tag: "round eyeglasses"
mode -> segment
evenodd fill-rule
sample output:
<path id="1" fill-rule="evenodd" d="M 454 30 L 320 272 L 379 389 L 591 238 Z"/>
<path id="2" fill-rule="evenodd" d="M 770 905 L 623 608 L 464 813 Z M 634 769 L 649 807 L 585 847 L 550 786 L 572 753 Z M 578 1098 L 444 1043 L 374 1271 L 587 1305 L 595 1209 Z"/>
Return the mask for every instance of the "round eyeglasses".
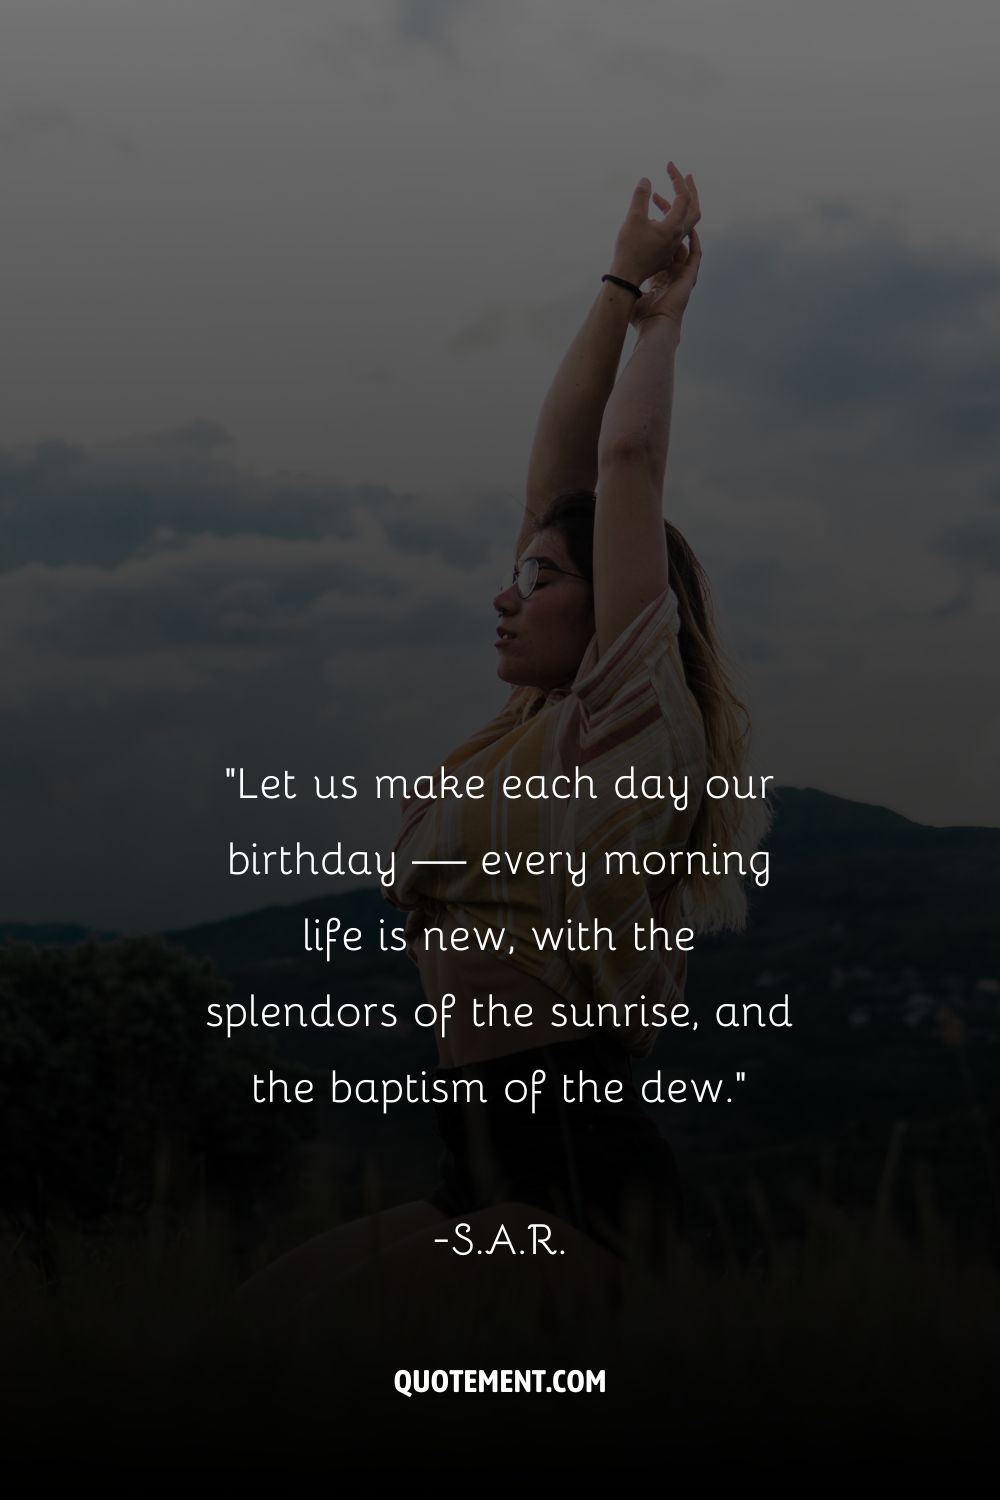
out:
<path id="1" fill-rule="evenodd" d="M 548 561 L 532 557 L 525 560 L 521 566 L 514 565 L 511 581 L 516 587 L 521 598 L 528 599 L 535 588 L 540 570 L 552 571 L 571 577 L 579 578 L 589 582 L 586 576 L 560 568 Z M 505 591 L 510 586 L 506 580 L 501 581 L 501 591 Z"/>

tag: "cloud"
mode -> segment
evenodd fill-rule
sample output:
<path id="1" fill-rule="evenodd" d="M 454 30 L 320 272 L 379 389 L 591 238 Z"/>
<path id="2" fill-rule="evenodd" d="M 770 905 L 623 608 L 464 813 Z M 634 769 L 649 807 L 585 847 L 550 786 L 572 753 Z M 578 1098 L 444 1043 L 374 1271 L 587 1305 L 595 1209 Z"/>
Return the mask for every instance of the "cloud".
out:
<path id="1" fill-rule="evenodd" d="M 229 837 L 265 838 L 269 827 L 234 809 L 216 785 L 226 764 L 259 770 L 426 770 L 498 707 L 491 602 L 510 542 L 511 499 L 495 493 L 404 495 L 382 486 L 346 486 L 304 475 L 253 476 L 234 463 L 226 430 L 204 418 L 123 443 L 90 448 L 53 439 L 2 457 L 4 529 L 17 536 L 19 555 L 0 576 L 0 686 L 5 724 L 0 814 L 18 855 L 18 884 L 0 892 L 0 909 L 8 919 L 72 918 L 109 926 L 175 925 L 267 900 L 292 900 L 315 888 L 282 883 L 237 890 L 220 865 Z M 666 504 L 709 569 L 724 643 L 742 664 L 736 685 L 750 701 L 770 769 L 816 781 L 814 735 L 840 748 L 827 784 L 848 793 L 871 748 L 852 729 L 851 706 L 864 702 L 875 744 L 891 757 L 929 678 L 949 684 L 948 662 L 977 658 L 981 595 L 928 546 L 921 524 L 899 535 L 897 515 L 865 514 L 862 527 L 809 490 L 810 449 L 791 446 L 779 471 L 754 449 L 751 484 L 736 482 L 753 429 L 745 420 L 735 444 L 710 442 L 719 411 L 705 395 Z M 394 807 L 336 808 L 335 833 L 357 848 L 382 848 L 395 832 Z M 318 836 L 314 813 L 299 806 L 281 812 L 282 838 Z M 961 739 L 961 698 L 939 715 L 942 744 Z M 792 758 L 786 773 L 775 750 Z"/>
<path id="2" fill-rule="evenodd" d="M 75 117 L 61 107 L 45 105 L 33 105 L 9 108 L 0 112 L 0 150 L 17 151 L 22 150 L 42 138 L 54 135 L 68 137 L 75 136 L 80 127 Z"/>
<path id="3" fill-rule="evenodd" d="M 580 320 L 580 308 L 585 302 L 585 289 L 577 287 L 554 298 L 543 298 L 516 304 L 491 302 L 447 336 L 442 345 L 448 353 L 456 355 L 472 355 L 488 352 L 507 340 L 523 337 L 550 347 L 568 343 Z"/>
<path id="4" fill-rule="evenodd" d="M 578 60 L 578 66 L 589 74 L 588 87 L 598 83 L 603 89 L 623 89 L 631 97 L 637 89 L 645 87 L 655 91 L 661 98 L 668 92 L 671 99 L 694 98 L 700 103 L 717 94 L 725 76 L 709 59 L 711 50 L 696 52 L 679 43 L 675 34 L 632 38 L 619 32 L 613 20 L 611 29 L 605 31 L 574 14 L 559 29 L 557 36 L 560 49 Z"/>
<path id="5" fill-rule="evenodd" d="M 939 544 L 943 553 L 977 570 L 985 569 L 992 570 L 1000 569 L 1000 519 L 994 516 L 988 516 L 980 519 L 970 520 L 943 528 L 939 535 Z"/>
<path id="6" fill-rule="evenodd" d="M 130 158 L 135 156 L 135 146 L 130 136 L 118 127 L 86 122 L 74 113 L 60 106 L 40 104 L 13 106 L 0 110 L 0 151 L 23 153 L 42 141 L 53 138 L 71 141 L 92 141 L 103 147 L 112 149 L 120 156 Z"/>
<path id="7" fill-rule="evenodd" d="M 8 542 L 0 602 L 5 634 L 72 658 L 95 658 L 172 648 L 230 651 L 269 643 L 287 650 L 349 628 L 356 650 L 406 639 L 413 644 L 440 641 L 456 628 L 485 628 L 501 562 L 500 523 L 491 524 L 487 500 L 471 506 L 463 527 L 439 500 L 397 495 L 379 486 L 344 487 L 280 473 L 266 482 L 241 471 L 225 457 L 226 433 L 204 421 L 138 441 L 89 450 L 50 440 L 16 456 L 0 452 L 0 506 Z M 488 539 L 491 528 L 498 534 L 492 564 Z M 469 582 L 474 573 L 483 580 L 478 591 Z"/>
<path id="8" fill-rule="evenodd" d="M 436 47 L 446 47 L 450 45 L 454 30 L 462 16 L 472 8 L 473 0 L 396 0 L 396 14 L 395 23 L 398 34 L 405 39 L 427 43 Z"/>
<path id="9" fill-rule="evenodd" d="M 752 398 L 758 414 L 769 408 L 785 426 L 818 419 L 829 427 L 846 419 L 860 422 L 877 408 L 879 422 L 910 424 L 913 443 L 967 454 L 970 446 L 983 453 L 992 446 L 993 420 L 1000 393 L 1000 265 L 995 256 L 951 249 L 947 257 L 910 245 L 896 228 L 859 214 L 848 205 L 826 202 L 805 219 L 764 232 L 730 233 L 714 243 L 706 236 L 704 265 L 687 316 L 681 365 L 692 376 Z M 449 334 L 444 346 L 454 357 L 484 356 L 508 341 L 531 338 L 564 347 L 574 334 L 588 290 L 583 286 L 548 300 L 491 301 Z"/>
<path id="10" fill-rule="evenodd" d="M 283 0 L 279 6 L 272 0 L 263 0 L 265 11 L 279 21 L 291 16 L 297 28 L 295 46 L 299 55 L 352 82 L 361 66 L 368 70 L 373 79 L 384 66 L 412 65 L 415 52 L 453 69 L 458 61 L 456 36 L 463 22 L 470 13 L 487 14 L 481 0 L 381 0 L 380 5 L 372 1 L 345 13 L 344 8 L 330 7 L 325 0 Z"/>
<path id="11" fill-rule="evenodd" d="M 0 690 L 5 720 L 0 797 L 8 847 L 19 849 L 16 884 L 0 888 L 3 914 L 69 912 L 125 928 L 189 921 L 245 902 L 292 899 L 315 888 L 280 884 L 245 892 L 230 883 L 219 854 L 238 830 L 257 837 L 217 785 L 227 764 L 288 764 L 301 770 L 426 769 L 443 757 L 460 682 L 461 714 L 484 722 L 498 707 L 492 602 L 502 565 L 505 519 L 488 493 L 457 510 L 453 497 L 400 495 L 378 485 L 343 486 L 292 473 L 255 477 L 231 461 L 227 431 L 205 419 L 140 438 L 91 448 L 54 439 L 0 457 L 0 524 L 11 541 L 0 581 Z M 344 811 L 338 834 L 366 849 L 391 841 L 397 808 L 367 805 Z M 291 808 L 286 830 L 306 842 L 317 837 L 315 809 Z"/>
<path id="12" fill-rule="evenodd" d="M 0 452 L 0 684 L 5 726 L 0 815 L 19 856 L 17 885 L 0 892 L 0 916 L 88 920 L 103 925 L 176 924 L 307 892 L 290 886 L 234 888 L 218 855 L 235 831 L 266 835 L 219 794 L 221 767 L 427 770 L 503 701 L 492 649 L 492 599 L 508 560 L 520 496 L 497 486 L 410 492 L 300 472 L 255 473 L 240 465 L 230 430 L 204 414 L 124 441 L 90 446 L 56 437 Z M 744 231 L 713 246 L 682 340 L 664 507 L 708 569 L 721 636 L 755 720 L 761 770 L 923 815 L 934 806 L 956 806 L 951 821 L 995 821 L 1000 811 L 990 757 L 979 751 L 982 702 L 989 700 L 1000 566 L 996 454 L 976 418 L 995 387 L 997 266 L 985 255 L 943 265 L 857 213 L 832 204 L 794 236 Z M 581 301 L 564 291 L 549 302 L 498 302 L 465 339 L 464 362 L 519 338 L 570 339 Z M 364 848 L 392 838 L 396 809 L 341 806 L 329 831 Z M 283 835 L 316 835 L 303 808 L 290 809 Z"/>

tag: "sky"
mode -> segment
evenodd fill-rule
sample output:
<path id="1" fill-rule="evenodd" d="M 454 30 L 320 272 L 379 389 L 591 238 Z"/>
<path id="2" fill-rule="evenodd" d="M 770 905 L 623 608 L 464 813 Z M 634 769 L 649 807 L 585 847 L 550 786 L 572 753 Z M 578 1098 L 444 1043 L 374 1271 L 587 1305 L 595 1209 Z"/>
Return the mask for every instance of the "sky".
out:
<path id="1" fill-rule="evenodd" d="M 499 707 L 492 600 L 511 559 L 537 411 L 561 358 L 592 302 L 638 177 L 668 194 L 667 159 L 698 179 L 704 261 L 680 347 L 664 505 L 708 570 L 720 630 L 754 721 L 754 764 L 784 785 L 813 786 L 935 824 L 1000 824 L 1000 721 L 995 668 L 1000 622 L 1000 470 L 995 417 L 1000 386 L 1000 202 L 993 187 L 1000 13 L 989 3 L 619 3 L 487 3 L 483 0 L 158 0 L 6 0 L 0 25 L 0 177 L 4 206 L 0 446 L 0 686 L 4 710 L 0 921 L 72 921 L 124 931 L 184 925 L 311 893 L 291 882 L 240 885 L 224 869 L 229 837 L 318 834 L 306 811 L 234 808 L 223 770 L 423 771 Z M 367 803 L 326 812 L 323 833 L 352 847 L 385 848 L 395 835 L 396 811 Z"/>

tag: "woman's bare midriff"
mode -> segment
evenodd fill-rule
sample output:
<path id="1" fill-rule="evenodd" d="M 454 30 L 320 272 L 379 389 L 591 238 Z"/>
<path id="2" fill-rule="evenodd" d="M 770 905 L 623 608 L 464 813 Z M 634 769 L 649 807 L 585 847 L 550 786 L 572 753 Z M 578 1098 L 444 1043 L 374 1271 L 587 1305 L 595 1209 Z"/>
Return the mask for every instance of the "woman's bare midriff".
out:
<path id="1" fill-rule="evenodd" d="M 516 966 L 494 954 L 427 950 L 418 947 L 415 954 L 426 999 L 437 1005 L 445 993 L 455 994 L 457 1001 L 448 1019 L 444 1037 L 439 1032 L 436 1037 L 440 1062 L 443 1067 L 455 1067 L 571 1039 L 592 1036 L 594 1031 L 554 1024 L 551 1006 L 562 998 L 557 992 Z M 473 1018 L 473 999 L 481 1001 L 479 1020 L 485 1019 L 490 1003 L 495 1007 L 493 1024 L 475 1025 Z M 514 1025 L 516 1006 L 531 1006 L 529 1026 Z M 436 918 L 434 923 L 449 932 L 456 923 Z M 508 1024 L 502 1024 L 505 1012 Z"/>

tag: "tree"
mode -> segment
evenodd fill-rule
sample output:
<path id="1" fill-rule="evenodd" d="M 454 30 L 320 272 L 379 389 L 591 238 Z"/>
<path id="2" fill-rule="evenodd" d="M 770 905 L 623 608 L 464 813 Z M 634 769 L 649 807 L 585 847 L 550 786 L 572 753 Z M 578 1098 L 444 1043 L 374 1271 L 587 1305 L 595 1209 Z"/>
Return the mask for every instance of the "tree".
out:
<path id="1" fill-rule="evenodd" d="M 213 1199 L 244 1210 L 274 1183 L 298 1138 L 313 1131 L 311 1112 L 299 1107 L 261 1107 L 252 1103 L 250 1074 L 272 1060 L 265 1054 L 235 1047 L 206 1028 L 207 1005 L 227 998 L 232 990 L 207 960 L 198 960 L 153 936 L 59 948 L 37 948 L 21 942 L 0 947 L 0 1211 L 36 1232 L 55 1214 L 86 1222 L 111 1214 L 139 1214 L 168 1197 L 175 1207 L 196 1183 L 206 1185 Z"/>

